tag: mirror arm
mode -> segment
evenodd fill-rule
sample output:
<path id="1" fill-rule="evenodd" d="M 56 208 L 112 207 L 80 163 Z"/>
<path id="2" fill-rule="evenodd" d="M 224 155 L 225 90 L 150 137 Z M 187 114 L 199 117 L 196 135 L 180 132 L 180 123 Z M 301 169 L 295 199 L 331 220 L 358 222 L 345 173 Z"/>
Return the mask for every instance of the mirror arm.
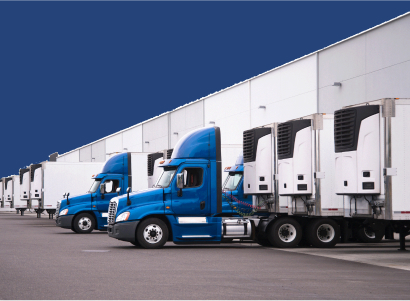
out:
<path id="1" fill-rule="evenodd" d="M 127 206 L 130 206 L 131 205 L 131 201 L 129 197 L 130 188 L 127 188 Z"/>
<path id="2" fill-rule="evenodd" d="M 70 193 L 67 193 L 66 195 L 67 201 L 67 205 L 71 205 L 70 204 L 69 198 L 68 198 Z"/>

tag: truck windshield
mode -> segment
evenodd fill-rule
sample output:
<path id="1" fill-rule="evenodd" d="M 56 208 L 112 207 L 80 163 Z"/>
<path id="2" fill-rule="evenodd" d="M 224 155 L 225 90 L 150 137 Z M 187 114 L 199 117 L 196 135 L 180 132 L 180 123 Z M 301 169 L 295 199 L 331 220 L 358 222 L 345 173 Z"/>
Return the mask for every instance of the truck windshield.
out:
<path id="1" fill-rule="evenodd" d="M 156 187 L 165 188 L 163 187 L 168 187 L 176 171 L 176 167 L 172 168 L 164 168 L 164 169 L 157 182 L 155 186 Z"/>
<path id="2" fill-rule="evenodd" d="M 231 191 L 236 189 L 243 175 L 242 173 L 229 173 L 229 174 L 226 179 L 223 186 L 223 190 L 227 191 Z"/>
<path id="3" fill-rule="evenodd" d="M 92 185 L 89 191 L 89 193 L 95 193 L 97 190 L 101 182 L 101 179 L 95 179 L 95 180 Z"/>

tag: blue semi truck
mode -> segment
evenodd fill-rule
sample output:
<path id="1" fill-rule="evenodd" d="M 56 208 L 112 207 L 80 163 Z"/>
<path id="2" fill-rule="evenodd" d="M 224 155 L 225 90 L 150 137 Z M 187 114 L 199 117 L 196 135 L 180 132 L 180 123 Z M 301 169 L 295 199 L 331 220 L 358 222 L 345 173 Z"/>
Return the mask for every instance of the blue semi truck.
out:
<path id="1" fill-rule="evenodd" d="M 70 229 L 77 233 L 89 233 L 96 229 L 102 231 L 106 231 L 107 227 L 107 220 L 109 203 L 112 198 L 125 192 L 128 187 L 134 190 L 148 189 L 147 172 L 146 166 L 148 161 L 148 175 L 153 172 L 154 164 L 153 157 L 158 157 L 156 152 L 152 154 L 146 153 L 129 152 L 115 155 L 108 160 L 103 167 L 101 173 L 93 176 L 94 181 L 90 189 L 86 194 L 75 196 L 71 196 L 67 193 L 66 198 L 57 204 L 57 214 L 56 225 L 63 228 Z M 162 152 L 158 153 L 162 156 Z"/>
<path id="2" fill-rule="evenodd" d="M 262 244 L 266 243 L 266 238 L 262 233 L 268 229 L 264 215 L 259 216 L 257 209 L 253 209 L 252 216 L 245 218 L 232 215 L 228 207 L 223 208 L 224 199 L 232 208 L 236 207 L 232 200 L 233 191 L 223 190 L 221 178 L 222 174 L 221 157 L 221 137 L 219 127 L 209 127 L 192 131 L 184 136 L 176 145 L 170 160 L 164 160 L 161 165 L 163 171 L 154 188 L 143 191 L 130 193 L 130 189 L 127 189 L 127 195 L 116 197 L 111 200 L 108 213 L 108 235 L 113 238 L 130 242 L 145 248 L 160 248 L 168 241 L 172 241 L 177 244 L 186 244 L 231 242 L 236 239 L 249 242 L 256 241 Z M 224 185 L 235 182 L 230 179 L 236 177 L 233 170 Z"/>

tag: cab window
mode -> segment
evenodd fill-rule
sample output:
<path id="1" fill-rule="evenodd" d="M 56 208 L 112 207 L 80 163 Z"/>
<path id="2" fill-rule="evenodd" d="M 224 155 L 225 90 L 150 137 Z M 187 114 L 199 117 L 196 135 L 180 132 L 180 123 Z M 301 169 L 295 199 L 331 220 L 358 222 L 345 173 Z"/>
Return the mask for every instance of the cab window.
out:
<path id="1" fill-rule="evenodd" d="M 203 181 L 203 169 L 201 168 L 186 168 L 182 171 L 184 175 L 184 188 L 189 188 L 198 187 L 202 185 Z"/>
<path id="2" fill-rule="evenodd" d="M 106 193 L 112 193 L 116 192 L 116 190 L 119 186 L 119 180 L 107 180 L 103 183 L 105 183 L 105 189 Z"/>

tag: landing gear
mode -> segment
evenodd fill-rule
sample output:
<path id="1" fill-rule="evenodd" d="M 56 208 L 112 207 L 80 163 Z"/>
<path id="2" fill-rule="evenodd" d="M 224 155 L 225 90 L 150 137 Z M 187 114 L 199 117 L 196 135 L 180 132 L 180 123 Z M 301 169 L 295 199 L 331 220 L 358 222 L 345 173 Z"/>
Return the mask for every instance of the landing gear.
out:
<path id="1" fill-rule="evenodd" d="M 277 220 L 269 229 L 267 235 L 269 241 L 274 247 L 285 248 L 289 248 L 296 247 L 302 239 L 302 229 L 299 223 L 294 219 L 285 217 Z"/>
<path id="2" fill-rule="evenodd" d="M 49 219 L 53 219 L 55 217 L 53 217 L 56 212 L 56 209 L 46 209 L 46 211 L 49 215 Z"/>
<path id="3" fill-rule="evenodd" d="M 138 226 L 136 235 L 137 241 L 141 247 L 146 248 L 154 249 L 155 248 L 161 248 L 165 244 L 168 239 L 168 228 L 166 224 L 161 219 L 155 218 L 148 218 L 140 223 L 140 225 Z"/>
<path id="4" fill-rule="evenodd" d="M 37 214 L 37 218 L 41 218 L 41 215 L 44 210 L 45 209 L 34 209 Z"/>

